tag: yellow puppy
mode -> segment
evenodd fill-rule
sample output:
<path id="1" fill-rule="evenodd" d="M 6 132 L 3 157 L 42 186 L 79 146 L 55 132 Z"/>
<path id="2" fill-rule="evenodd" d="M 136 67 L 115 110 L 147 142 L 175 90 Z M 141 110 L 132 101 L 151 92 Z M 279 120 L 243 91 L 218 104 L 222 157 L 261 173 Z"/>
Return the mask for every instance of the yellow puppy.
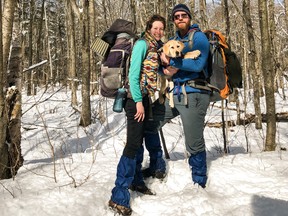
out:
<path id="1" fill-rule="evenodd" d="M 183 42 L 175 40 L 171 40 L 167 42 L 166 42 L 163 47 L 163 52 L 169 57 L 174 58 L 179 57 L 195 59 L 200 55 L 200 51 L 198 50 L 193 51 L 189 52 L 187 52 L 183 57 L 182 51 L 184 48 L 185 47 Z"/>
<path id="2" fill-rule="evenodd" d="M 162 49 L 165 55 L 172 58 L 182 57 L 186 59 L 188 58 L 195 59 L 202 53 L 198 50 L 187 52 L 184 56 L 182 52 L 185 46 L 183 42 L 175 40 L 170 40 L 164 44 L 163 49 Z M 164 102 L 164 98 L 162 97 L 165 93 L 167 87 L 168 85 L 169 89 L 173 89 L 174 88 L 174 84 L 173 81 L 170 80 L 169 77 L 161 76 L 160 79 L 160 87 L 159 98 L 159 102 L 162 103 Z M 170 92 L 167 96 L 170 101 L 169 100 L 169 105 L 172 107 L 174 107 L 173 98 L 173 92 Z"/>

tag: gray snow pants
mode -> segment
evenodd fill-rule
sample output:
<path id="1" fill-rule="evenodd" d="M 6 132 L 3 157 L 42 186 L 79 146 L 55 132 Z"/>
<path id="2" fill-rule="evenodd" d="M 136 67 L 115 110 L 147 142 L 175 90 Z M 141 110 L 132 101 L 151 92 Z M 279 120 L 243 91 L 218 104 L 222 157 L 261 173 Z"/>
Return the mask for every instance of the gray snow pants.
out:
<path id="1" fill-rule="evenodd" d="M 205 150 L 204 131 L 204 125 L 206 113 L 210 102 L 208 94 L 202 93 L 187 93 L 188 100 L 188 104 L 186 105 L 183 104 L 184 99 L 182 93 L 179 101 L 177 95 L 174 95 L 174 103 L 175 107 L 171 108 L 169 105 L 169 100 L 165 100 L 165 109 L 153 109 L 153 117 L 154 121 L 149 123 L 151 124 L 145 128 L 149 128 L 151 131 L 156 130 L 162 127 L 170 120 L 179 115 L 180 115 L 182 122 L 184 131 L 185 139 L 186 150 L 192 155 L 196 154 Z M 157 108 L 162 106 L 154 106 Z"/>

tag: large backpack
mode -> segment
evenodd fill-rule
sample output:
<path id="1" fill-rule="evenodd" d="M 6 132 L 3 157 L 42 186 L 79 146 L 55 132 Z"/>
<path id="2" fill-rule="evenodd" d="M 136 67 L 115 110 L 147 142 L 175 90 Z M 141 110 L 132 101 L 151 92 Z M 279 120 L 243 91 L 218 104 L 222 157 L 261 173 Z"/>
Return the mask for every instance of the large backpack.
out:
<path id="1" fill-rule="evenodd" d="M 96 38 L 92 44 L 91 49 L 95 51 L 98 55 L 103 57 L 101 66 L 100 83 L 100 94 L 105 97 L 114 98 L 116 95 L 118 89 L 124 86 L 126 78 L 129 68 L 129 63 L 133 45 L 136 37 L 133 31 L 133 23 L 129 21 L 121 19 L 116 19 L 107 31 L 103 35 L 101 38 Z"/>
<path id="2" fill-rule="evenodd" d="M 225 36 L 219 31 L 212 29 L 204 31 L 204 32 L 210 44 L 210 51 L 208 59 L 208 77 L 206 77 L 209 86 L 213 90 L 209 101 L 218 101 L 226 98 L 233 92 L 233 88 L 242 88 L 242 71 L 240 62 L 236 55 L 230 48 L 226 41 Z M 193 42 L 193 38 L 194 34 L 197 30 L 192 30 L 189 34 L 188 38 L 189 44 L 192 49 Z"/>
<path id="3" fill-rule="evenodd" d="M 100 94 L 105 97 L 115 98 L 117 90 L 125 85 L 126 77 L 128 73 L 131 53 L 134 41 L 133 42 L 133 38 L 129 38 L 121 37 L 116 39 L 115 44 L 111 48 L 106 58 L 103 62 L 101 66 L 100 85 Z"/>

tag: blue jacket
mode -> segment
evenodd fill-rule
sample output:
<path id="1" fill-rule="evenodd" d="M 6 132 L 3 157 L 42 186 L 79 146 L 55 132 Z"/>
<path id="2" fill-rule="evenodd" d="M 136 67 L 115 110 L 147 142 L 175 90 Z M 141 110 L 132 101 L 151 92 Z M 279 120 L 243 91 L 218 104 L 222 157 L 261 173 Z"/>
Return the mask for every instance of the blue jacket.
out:
<path id="1" fill-rule="evenodd" d="M 207 74 L 208 59 L 209 53 L 209 43 L 207 38 L 203 32 L 201 32 L 199 27 L 197 24 L 193 24 L 189 29 L 195 29 L 199 30 L 195 32 L 193 39 L 193 46 L 190 50 L 188 43 L 188 39 L 189 31 L 182 39 L 180 36 L 178 31 L 176 32 L 176 36 L 170 39 L 180 40 L 180 41 L 184 42 L 185 47 L 183 50 L 183 54 L 184 54 L 190 51 L 199 50 L 201 53 L 199 57 L 195 59 L 171 58 L 170 61 L 170 65 L 174 67 L 179 68 L 179 71 L 175 74 L 174 74 L 172 78 L 174 82 L 175 88 L 174 89 L 174 93 L 179 92 L 179 90 L 181 94 L 182 91 L 179 85 L 183 84 L 185 81 L 198 79 L 204 76 L 203 71 Z M 185 89 L 187 93 L 194 92 L 203 92 L 203 90 L 196 89 L 186 85 Z"/>

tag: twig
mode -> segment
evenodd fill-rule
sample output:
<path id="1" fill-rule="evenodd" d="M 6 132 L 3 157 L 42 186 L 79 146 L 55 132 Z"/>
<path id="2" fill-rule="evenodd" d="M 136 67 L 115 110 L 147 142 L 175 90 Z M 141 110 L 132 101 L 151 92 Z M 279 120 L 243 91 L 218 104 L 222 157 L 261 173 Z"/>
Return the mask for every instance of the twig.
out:
<path id="1" fill-rule="evenodd" d="M 4 186 L 4 183 L 3 185 L 0 181 L 0 183 L 5 190 L 9 192 L 12 197 L 15 198 L 15 196 L 9 189 Z"/>

